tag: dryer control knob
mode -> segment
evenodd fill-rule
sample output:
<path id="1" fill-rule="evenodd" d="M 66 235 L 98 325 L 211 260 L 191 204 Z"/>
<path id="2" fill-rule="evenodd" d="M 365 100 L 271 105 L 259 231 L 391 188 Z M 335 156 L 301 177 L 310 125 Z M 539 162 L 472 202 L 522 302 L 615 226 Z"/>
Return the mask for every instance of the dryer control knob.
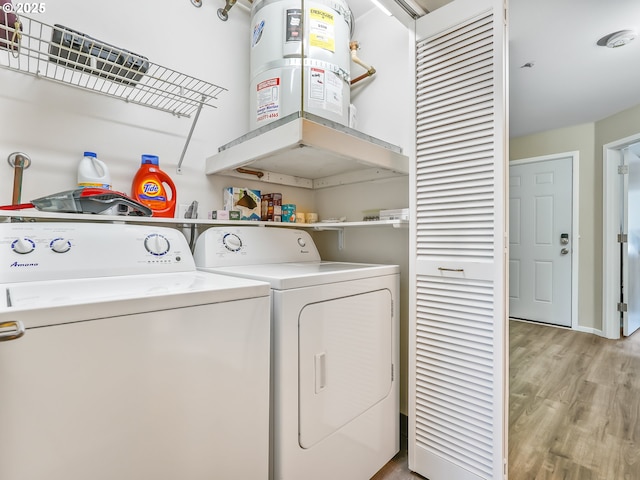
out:
<path id="1" fill-rule="evenodd" d="M 147 251 L 153 255 L 158 256 L 162 256 L 169 252 L 170 244 L 167 238 L 162 235 L 158 234 L 152 234 L 147 236 L 144 242 L 145 247 Z"/>
<path id="2" fill-rule="evenodd" d="M 59 253 L 65 253 L 71 249 L 71 245 L 70 241 L 64 238 L 56 238 L 50 242 L 50 247 L 54 252 Z"/>
<path id="3" fill-rule="evenodd" d="M 297 242 L 299 245 L 299 246 L 303 248 L 306 247 L 306 243 L 304 239 L 301 237 L 300 236 L 297 240 Z"/>
<path id="4" fill-rule="evenodd" d="M 15 240 L 11 243 L 11 247 L 13 251 L 19 254 L 26 254 L 30 253 L 34 250 L 36 245 L 34 241 L 26 237 L 22 237 Z"/>
<path id="5" fill-rule="evenodd" d="M 227 234 L 223 237 L 222 242 L 225 248 L 233 252 L 239 251 L 242 247 L 242 240 L 235 234 Z"/>

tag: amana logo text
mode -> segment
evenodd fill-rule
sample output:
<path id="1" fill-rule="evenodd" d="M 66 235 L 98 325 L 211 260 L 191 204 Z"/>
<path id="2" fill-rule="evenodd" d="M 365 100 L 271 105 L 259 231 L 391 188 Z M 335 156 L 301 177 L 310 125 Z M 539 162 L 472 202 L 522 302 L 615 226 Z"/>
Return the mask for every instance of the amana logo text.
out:
<path id="1" fill-rule="evenodd" d="M 20 263 L 16 261 L 9 266 L 15 268 L 17 267 L 19 268 L 22 267 L 36 267 L 40 265 L 37 263 Z"/>

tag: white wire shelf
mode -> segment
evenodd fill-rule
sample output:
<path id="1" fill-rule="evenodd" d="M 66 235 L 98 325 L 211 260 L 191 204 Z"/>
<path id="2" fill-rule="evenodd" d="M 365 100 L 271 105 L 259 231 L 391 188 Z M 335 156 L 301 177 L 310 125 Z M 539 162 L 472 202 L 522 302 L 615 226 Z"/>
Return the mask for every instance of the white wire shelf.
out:
<path id="1" fill-rule="evenodd" d="M 146 57 L 123 49 L 60 25 L 52 26 L 24 16 L 20 15 L 21 30 L 15 28 L 13 15 L 0 11 L 0 67 L 108 96 L 173 114 L 188 117 L 197 112 L 205 105 L 215 107 L 214 103 L 225 88 L 152 63 Z"/>
<path id="2" fill-rule="evenodd" d="M 188 219 L 157 217 L 129 216 L 64 213 L 48 212 L 40 211 L 33 208 L 22 210 L 0 210 L 0 223 L 9 222 L 13 219 L 29 219 L 47 221 L 111 222 L 118 223 L 145 223 L 156 224 L 213 226 L 222 225 L 250 226 L 311 229 L 319 231 L 326 230 L 338 230 L 351 227 L 381 227 L 406 228 L 410 225 L 408 220 L 383 220 L 332 222 L 323 221 L 315 223 L 297 223 L 275 222 L 228 220 Z"/>

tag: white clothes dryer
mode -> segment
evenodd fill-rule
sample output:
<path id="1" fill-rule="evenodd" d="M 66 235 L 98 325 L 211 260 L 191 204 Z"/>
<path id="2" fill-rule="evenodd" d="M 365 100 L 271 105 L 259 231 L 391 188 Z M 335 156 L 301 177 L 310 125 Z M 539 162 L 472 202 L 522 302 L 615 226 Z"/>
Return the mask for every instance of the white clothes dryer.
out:
<path id="1" fill-rule="evenodd" d="M 269 284 L 197 271 L 184 236 L 178 230 L 154 226 L 66 223 L 3 223 L 0 232 L 0 478 L 8 480 L 145 480 L 267 479 L 269 459 L 269 361 L 270 355 Z"/>
<path id="2" fill-rule="evenodd" d="M 272 419 L 271 476 L 272 480 L 324 480 L 329 479 L 368 480 L 399 451 L 398 312 L 399 266 L 322 261 L 313 240 L 307 232 L 288 228 L 241 227 L 208 228 L 198 239 L 194 253 L 197 268 L 207 271 L 269 282 L 272 290 Z"/>

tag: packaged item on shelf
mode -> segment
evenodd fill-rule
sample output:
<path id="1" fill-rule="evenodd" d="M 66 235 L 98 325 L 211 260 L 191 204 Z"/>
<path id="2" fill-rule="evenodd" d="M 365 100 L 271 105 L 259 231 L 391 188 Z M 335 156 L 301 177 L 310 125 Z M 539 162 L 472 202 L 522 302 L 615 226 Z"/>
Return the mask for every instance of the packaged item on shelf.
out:
<path id="1" fill-rule="evenodd" d="M 261 192 L 258 190 L 253 190 L 248 188 L 234 187 L 226 187 L 223 193 L 223 200 L 224 210 L 234 210 L 240 212 L 240 220 L 260 221 L 261 217 Z"/>
<path id="2" fill-rule="evenodd" d="M 111 189 L 111 178 L 106 164 L 97 158 L 97 154 L 95 152 L 85 151 L 83 157 L 78 165 L 77 174 L 77 183 L 78 187 L 90 187 L 106 189 Z"/>
<path id="3" fill-rule="evenodd" d="M 214 220 L 240 220 L 241 215 L 239 211 L 235 210 L 212 210 L 209 216 L 209 219 Z"/>
<path id="4" fill-rule="evenodd" d="M 149 207 L 152 211 L 154 217 L 174 217 L 175 213 L 177 194 L 175 185 L 169 176 L 159 168 L 159 159 L 157 155 L 142 155 L 141 165 L 134 178 L 132 184 L 132 197 L 137 201 Z"/>
<path id="5" fill-rule="evenodd" d="M 261 221 L 267 221 L 282 222 L 282 194 L 278 193 L 267 193 L 262 195 L 261 200 L 262 207 L 261 216 Z"/>
<path id="6" fill-rule="evenodd" d="M 379 219 L 382 220 L 409 220 L 409 208 L 401 208 L 403 209 L 398 209 L 380 210 Z"/>
<path id="7" fill-rule="evenodd" d="M 294 204 L 284 204 L 286 205 L 282 205 L 282 222 L 295 223 L 296 221 L 296 205 Z"/>
<path id="8" fill-rule="evenodd" d="M 131 86 L 136 86 L 148 69 L 150 65 L 147 58 L 119 47 L 114 46 L 62 25 L 55 24 L 52 31 L 52 36 L 49 45 L 49 61 L 60 65 L 103 77 L 116 82 Z"/>

